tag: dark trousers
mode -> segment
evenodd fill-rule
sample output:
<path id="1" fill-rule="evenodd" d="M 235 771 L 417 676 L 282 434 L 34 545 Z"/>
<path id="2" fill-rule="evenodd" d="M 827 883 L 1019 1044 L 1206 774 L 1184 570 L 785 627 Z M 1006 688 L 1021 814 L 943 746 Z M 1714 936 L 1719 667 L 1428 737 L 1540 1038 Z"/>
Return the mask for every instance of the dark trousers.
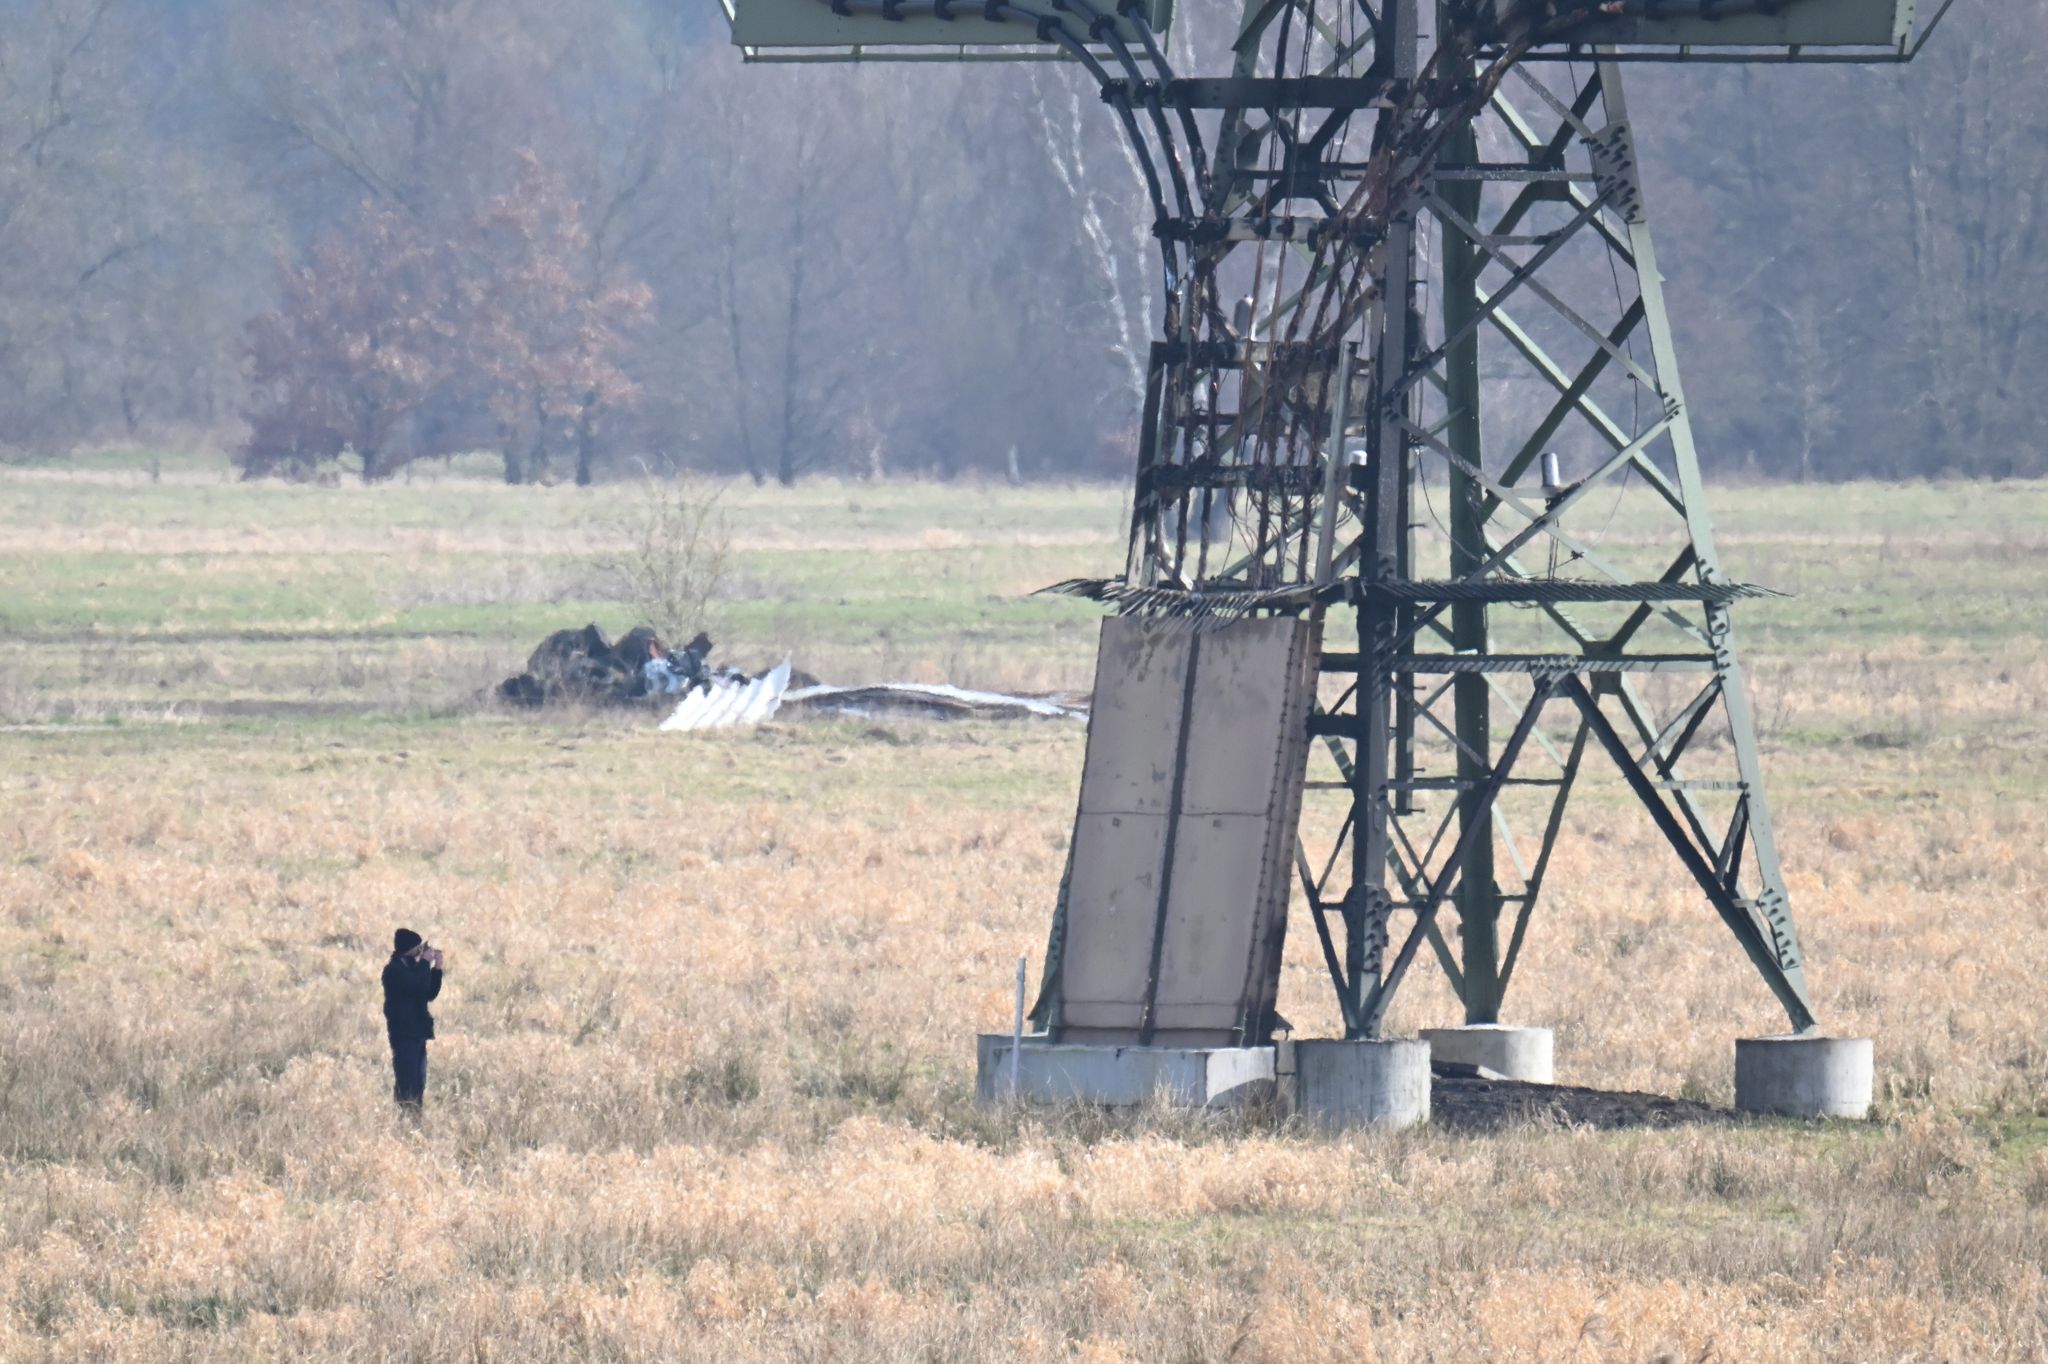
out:
<path id="1" fill-rule="evenodd" d="M 394 1079 L 394 1097 L 399 1105 L 417 1108 L 422 1104 L 427 1072 L 427 1041 L 421 1038 L 391 1038 Z"/>

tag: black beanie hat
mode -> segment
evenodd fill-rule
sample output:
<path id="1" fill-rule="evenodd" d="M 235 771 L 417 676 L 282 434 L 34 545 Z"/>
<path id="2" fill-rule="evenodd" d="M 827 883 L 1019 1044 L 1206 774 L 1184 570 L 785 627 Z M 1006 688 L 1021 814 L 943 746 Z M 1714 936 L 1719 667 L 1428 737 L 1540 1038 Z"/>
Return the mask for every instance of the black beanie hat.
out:
<path id="1" fill-rule="evenodd" d="M 419 934 L 407 928 L 402 927 L 397 929 L 394 935 L 394 950 L 399 953 L 405 953 L 420 945 L 423 940 Z"/>

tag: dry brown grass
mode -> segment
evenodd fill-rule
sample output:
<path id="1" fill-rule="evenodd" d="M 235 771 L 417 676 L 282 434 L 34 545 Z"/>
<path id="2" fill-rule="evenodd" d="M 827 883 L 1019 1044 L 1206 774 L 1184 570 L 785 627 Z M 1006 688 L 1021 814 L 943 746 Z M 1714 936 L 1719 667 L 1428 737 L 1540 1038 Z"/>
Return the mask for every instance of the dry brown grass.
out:
<path id="1" fill-rule="evenodd" d="M 1264 1115 L 981 1113 L 971 1104 L 972 1032 L 1006 1025 L 1014 957 L 1041 951 L 1082 749 L 1074 728 L 807 723 L 688 741 L 596 716 L 34 726 L 0 735 L 0 1360 L 1385 1360 L 2019 1360 L 2048 1356 L 2048 1055 L 2038 1001 L 2043 957 L 2043 652 L 2031 638 L 1966 643 L 1872 633 L 1858 645 L 1771 656 L 1761 680 L 1792 886 L 1826 1020 L 1879 1037 L 1881 1109 L 1877 1122 L 1604 1134 L 1537 1125 L 1482 1140 L 1435 1131 L 1325 1139 Z M 1518 1017 L 1557 1025 L 1562 1079 L 1728 1100 L 1733 1037 L 1777 1026 L 1767 994 L 1611 786 L 1590 795 L 1510 1000 Z M 424 1128 L 394 1121 L 375 990 L 385 941 L 403 921 L 450 949 Z M 1331 1025 L 1310 940 L 1293 937 L 1281 1006 L 1309 1034 Z M 1396 1030 L 1448 1017 L 1448 996 L 1433 978 L 1400 1001 Z"/>
<path id="2" fill-rule="evenodd" d="M 1883 1038 L 1885 1118 L 1873 1127 L 1606 1134 L 1536 1128 L 1482 1141 L 1432 1133 L 1322 1140 L 1266 1118 L 980 1114 L 970 1105 L 971 1031 L 1001 1025 L 1013 954 L 1040 945 L 1079 742 L 1072 731 L 811 725 L 691 744 L 595 720 L 534 731 L 483 721 L 248 733 L 210 729 L 14 735 L 0 804 L 13 857 L 0 872 L 0 1104 L 0 1359 L 1768 1359 L 2035 1358 L 2044 1347 L 2048 1180 L 2036 979 L 2048 936 L 2026 909 L 2045 861 L 2028 819 L 1968 799 L 1951 811 L 1788 819 L 1825 1012 Z M 1727 1098 L 1730 1038 L 1774 1020 L 1711 917 L 1653 876 L 1650 834 L 1632 829 L 1573 846 L 1569 894 L 1534 943 L 1519 1014 L 1556 1022 L 1569 1079 Z M 453 964 L 424 1131 L 393 1122 L 375 1004 L 383 941 L 403 921 L 449 945 Z M 1285 982 L 1288 1012 L 1311 1024 L 1323 989 L 1299 950 Z M 1442 1015 L 1437 986 L 1405 1001 L 1403 1026 Z"/>

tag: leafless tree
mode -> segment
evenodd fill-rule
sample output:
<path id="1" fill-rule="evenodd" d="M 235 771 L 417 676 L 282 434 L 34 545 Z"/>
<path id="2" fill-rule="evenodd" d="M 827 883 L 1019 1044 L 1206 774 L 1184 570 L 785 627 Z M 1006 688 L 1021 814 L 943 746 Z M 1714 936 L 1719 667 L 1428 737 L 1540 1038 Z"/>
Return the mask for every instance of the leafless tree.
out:
<path id="1" fill-rule="evenodd" d="M 1120 131 L 1080 72 L 1065 66 L 741 67 L 714 14 L 665 0 L 188 0 L 0 0 L 0 449 L 48 457 L 93 440 L 244 442 L 241 413 L 267 410 L 244 363 L 248 320 L 290 312 L 291 275 L 378 210 L 438 250 L 464 251 L 483 216 L 516 195 L 530 153 L 574 204 L 575 230 L 553 234 L 556 275 L 520 309 L 451 297 L 452 373 L 490 373 L 478 357 L 509 339 L 584 366 L 580 389 L 534 363 L 498 363 L 492 384 L 443 383 L 391 427 L 378 463 L 496 446 L 521 478 L 551 461 L 591 480 L 653 463 L 791 481 L 822 469 L 868 474 L 1115 475 L 1125 471 L 1160 301 L 1150 210 Z M 1704 454 L 1778 476 L 2041 471 L 2048 331 L 2031 305 L 2048 284 L 2034 184 L 2048 155 L 2048 87 L 2037 80 L 2048 24 L 2041 6 L 1958 6 L 1919 65 L 1900 71 L 1729 68 L 1629 70 L 1652 207 Z M 1182 6 L 1174 56 L 1185 73 L 1227 46 L 1232 14 Z"/>

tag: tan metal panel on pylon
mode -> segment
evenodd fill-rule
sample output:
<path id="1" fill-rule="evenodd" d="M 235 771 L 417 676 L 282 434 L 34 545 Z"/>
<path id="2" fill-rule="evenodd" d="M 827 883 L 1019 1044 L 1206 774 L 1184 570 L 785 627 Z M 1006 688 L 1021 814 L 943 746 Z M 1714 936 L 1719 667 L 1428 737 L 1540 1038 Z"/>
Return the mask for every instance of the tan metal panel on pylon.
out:
<path id="1" fill-rule="evenodd" d="M 1056 1018 L 1065 1035 L 1093 1041 L 1187 1046 L 1259 1042 L 1274 1002 L 1315 670 L 1315 629 L 1290 617 L 1243 621 L 1197 632 L 1181 621 L 1123 617 L 1104 621 L 1067 900 Z"/>
<path id="2" fill-rule="evenodd" d="M 1299 622 L 1286 617 L 1243 622 L 1202 636 L 1201 681 L 1194 696 L 1194 731 L 1203 741 L 1190 745 L 1182 809 L 1189 812 L 1263 815 L 1269 812 L 1281 764 L 1303 754 L 1302 743 L 1283 742 L 1281 731 L 1298 690 L 1283 683 Z"/>
<path id="3" fill-rule="evenodd" d="M 1076 863 L 1069 887 L 1069 929 L 1063 964 L 1064 1021 L 1069 1027 L 1095 1029 L 1135 1029 L 1147 975 L 1155 913 L 1159 900 L 1166 822 L 1163 807 L 1158 815 L 1082 811 L 1075 832 Z M 1074 906 L 1088 907 L 1076 916 Z"/>
<path id="4" fill-rule="evenodd" d="M 1183 815 L 1180 837 L 1176 840 L 1172 911 L 1164 919 L 1156 1025 L 1160 1032 L 1173 1036 L 1191 1030 L 1230 1032 L 1243 1012 L 1255 967 L 1253 958 L 1263 935 L 1274 930 L 1284 912 L 1286 884 L 1283 877 L 1278 905 L 1271 903 L 1262 882 L 1272 823 L 1263 812 L 1258 815 Z"/>
<path id="5" fill-rule="evenodd" d="M 1166 813 L 1171 796 L 1171 771 L 1178 745 L 1189 658 L 1195 635 L 1187 629 L 1132 628 L 1148 624 L 1132 618 L 1105 620 L 1100 642 L 1081 795 L 1081 809 L 1099 813 Z"/>

